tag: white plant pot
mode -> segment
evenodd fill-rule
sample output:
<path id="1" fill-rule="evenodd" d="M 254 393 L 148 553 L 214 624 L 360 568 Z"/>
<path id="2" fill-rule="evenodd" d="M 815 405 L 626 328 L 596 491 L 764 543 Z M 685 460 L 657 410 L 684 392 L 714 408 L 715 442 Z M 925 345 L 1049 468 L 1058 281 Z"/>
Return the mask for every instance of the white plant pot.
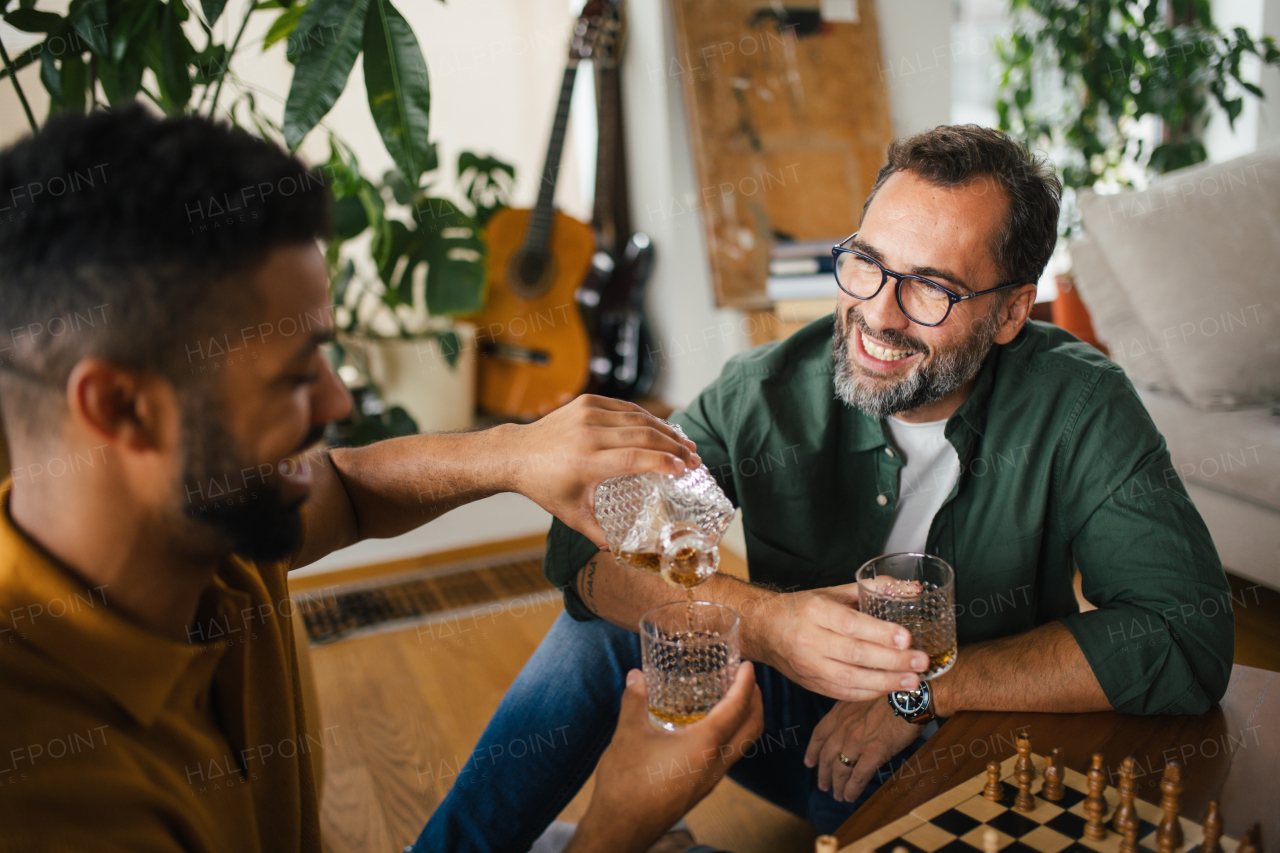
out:
<path id="1" fill-rule="evenodd" d="M 468 429 L 473 426 L 476 384 L 476 353 L 474 325 L 459 323 L 454 326 L 460 342 L 459 358 L 452 368 L 447 362 L 436 339 L 363 339 L 360 343 L 366 355 L 372 379 L 382 390 L 387 406 L 400 405 L 407 411 L 423 433 Z"/>

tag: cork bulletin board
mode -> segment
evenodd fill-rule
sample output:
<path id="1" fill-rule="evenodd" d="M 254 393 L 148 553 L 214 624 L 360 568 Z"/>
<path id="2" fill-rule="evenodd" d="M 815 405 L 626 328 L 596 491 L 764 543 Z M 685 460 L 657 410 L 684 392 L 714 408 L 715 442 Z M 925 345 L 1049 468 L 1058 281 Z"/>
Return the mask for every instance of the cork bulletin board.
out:
<path id="1" fill-rule="evenodd" d="M 762 0 L 670 0 L 677 47 L 667 76 L 681 79 L 718 306 L 748 309 L 768 308 L 766 288 L 770 244 L 776 239 L 813 240 L 840 239 L 857 229 L 861 209 L 892 136 L 874 0 L 800 0 L 793 5 Z"/>

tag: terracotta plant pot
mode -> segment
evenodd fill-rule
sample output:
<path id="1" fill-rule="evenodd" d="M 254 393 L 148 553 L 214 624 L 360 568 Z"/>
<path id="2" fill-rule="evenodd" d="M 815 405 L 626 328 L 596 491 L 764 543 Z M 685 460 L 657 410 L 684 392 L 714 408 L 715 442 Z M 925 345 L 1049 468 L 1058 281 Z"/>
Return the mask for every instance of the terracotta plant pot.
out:
<path id="1" fill-rule="evenodd" d="M 1070 273 L 1062 273 L 1055 276 L 1059 296 L 1052 302 L 1052 322 L 1070 332 L 1081 340 L 1106 353 L 1105 348 L 1099 341 L 1094 331 L 1088 310 L 1074 285 L 1074 276 Z"/>

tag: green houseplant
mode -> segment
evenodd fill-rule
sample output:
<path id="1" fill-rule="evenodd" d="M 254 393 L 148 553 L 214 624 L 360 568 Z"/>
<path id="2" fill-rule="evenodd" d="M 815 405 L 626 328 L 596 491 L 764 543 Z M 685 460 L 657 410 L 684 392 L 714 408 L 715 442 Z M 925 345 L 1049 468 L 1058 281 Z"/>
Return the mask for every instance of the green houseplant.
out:
<path id="1" fill-rule="evenodd" d="M 485 213 L 500 201 L 512 168 L 492 159 L 464 153 L 475 218 L 447 200 L 429 195 L 422 178 L 437 168 L 436 146 L 429 140 L 430 89 L 426 63 L 410 25 L 389 0 L 249 0 L 239 12 L 229 44 L 220 40 L 213 29 L 228 7 L 225 0 L 72 0 L 64 15 L 35 8 L 38 0 L 0 0 L 6 23 L 44 38 L 13 58 L 0 46 L 0 76 L 11 79 L 33 131 L 38 124 L 15 72 L 37 62 L 53 113 L 115 106 L 142 97 L 169 114 L 194 113 L 224 117 L 236 125 L 276 141 L 294 151 L 323 120 L 344 89 L 357 59 L 361 59 L 369 110 L 394 167 L 377 185 L 360 175 L 353 152 L 330 132 L 332 156 L 322 167 L 335 200 L 337 237 L 328 248 L 336 306 L 342 306 L 362 283 L 350 258 L 339 264 L 345 246 L 359 235 L 382 284 L 376 296 L 401 321 L 392 336 L 435 340 L 452 366 L 460 350 L 452 318 L 479 310 L 484 300 L 484 244 L 479 230 Z M 294 67 L 280 123 L 269 119 L 257 105 L 262 93 L 235 73 L 234 56 L 252 48 L 242 40 L 254 15 L 272 16 L 260 50 L 285 42 L 285 56 Z M 359 407 L 355 419 L 376 418 L 355 430 L 364 440 L 414 430 L 413 420 L 373 398 L 367 412 Z M 425 307 L 432 319 L 415 323 L 398 308 L 413 305 L 412 287 L 418 267 L 426 271 Z M 339 325 L 349 336 L 370 332 L 354 310 Z M 412 216 L 387 216 L 387 206 L 399 202 Z M 337 347 L 334 358 L 345 360 L 346 349 Z"/>
<path id="2" fill-rule="evenodd" d="M 1014 20 L 1012 35 L 999 46 L 1000 86 L 996 107 L 1001 129 L 1021 137 L 1032 147 L 1050 150 L 1060 165 L 1065 187 L 1072 191 L 1104 182 L 1126 186 L 1147 171 L 1161 173 L 1205 161 L 1204 131 L 1212 111 L 1222 109 L 1233 127 L 1247 93 L 1262 98 L 1262 90 L 1242 77 L 1241 63 L 1249 55 L 1271 65 L 1280 65 L 1280 51 L 1271 37 L 1254 40 L 1242 27 L 1224 33 L 1213 23 L 1208 0 L 1009 0 Z M 1159 121 L 1158 141 L 1142 138 L 1154 119 Z"/>
<path id="3" fill-rule="evenodd" d="M 1255 40 L 1241 27 L 1224 33 L 1213 23 L 1208 0 L 1009 0 L 1014 23 L 1011 35 L 998 46 L 1000 78 L 996 107 L 1000 128 L 1022 138 L 1030 148 L 1047 150 L 1058 165 L 1065 186 L 1060 231 L 1065 238 L 1078 226 L 1079 212 L 1074 200 L 1080 188 L 1118 188 L 1144 183 L 1147 177 L 1202 162 L 1207 158 L 1203 134 L 1215 108 L 1223 111 L 1233 129 L 1247 94 L 1262 98 L 1262 90 L 1242 76 L 1242 61 L 1250 55 L 1269 65 L 1280 65 L 1280 51 L 1271 37 Z M 1086 341 L 1099 346 L 1087 309 L 1074 287 L 1074 277 L 1070 271 L 1057 274 L 1058 296 L 1053 305 L 1053 320 Z"/>
<path id="4" fill-rule="evenodd" d="M 485 220 L 507 202 L 514 174 L 512 165 L 464 151 L 458 158 L 458 177 L 467 198 L 458 203 L 433 193 L 431 184 L 413 190 L 397 171 L 389 171 L 376 183 L 363 176 L 349 147 L 331 135 L 331 154 L 325 168 L 333 178 L 336 237 L 327 248 L 339 337 L 338 350 L 349 359 L 354 381 L 371 384 L 385 397 L 402 401 L 419 424 L 428 423 L 433 430 L 468 427 L 473 403 L 475 355 L 470 326 L 454 320 L 481 310 L 485 295 L 485 246 L 481 235 Z M 391 426 L 389 413 L 372 412 Z M 430 168 L 435 169 L 434 148 Z"/>

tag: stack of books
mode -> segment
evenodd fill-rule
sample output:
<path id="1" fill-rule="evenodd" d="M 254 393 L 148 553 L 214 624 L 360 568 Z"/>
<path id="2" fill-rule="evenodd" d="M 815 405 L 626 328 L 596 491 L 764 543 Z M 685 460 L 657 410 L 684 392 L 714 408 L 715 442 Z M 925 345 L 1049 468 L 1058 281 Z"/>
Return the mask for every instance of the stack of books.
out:
<path id="1" fill-rule="evenodd" d="M 833 271 L 832 247 L 844 238 L 837 237 L 828 240 L 810 241 L 777 241 L 770 248 L 769 273 L 767 280 L 767 295 L 773 301 L 812 299 L 834 297 L 837 289 Z"/>

